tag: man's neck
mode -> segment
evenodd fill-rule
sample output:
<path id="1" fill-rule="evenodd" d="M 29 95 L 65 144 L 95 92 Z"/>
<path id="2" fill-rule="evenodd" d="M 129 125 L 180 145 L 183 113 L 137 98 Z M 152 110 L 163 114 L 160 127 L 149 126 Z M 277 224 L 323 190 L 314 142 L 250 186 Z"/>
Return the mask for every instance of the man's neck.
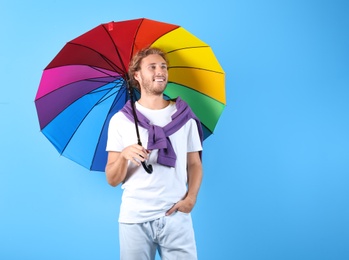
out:
<path id="1" fill-rule="evenodd" d="M 146 96 L 148 97 L 141 96 L 139 100 L 138 101 L 139 104 L 149 109 L 156 110 L 162 109 L 168 106 L 169 105 L 169 101 L 165 100 L 162 95 L 160 96 Z"/>

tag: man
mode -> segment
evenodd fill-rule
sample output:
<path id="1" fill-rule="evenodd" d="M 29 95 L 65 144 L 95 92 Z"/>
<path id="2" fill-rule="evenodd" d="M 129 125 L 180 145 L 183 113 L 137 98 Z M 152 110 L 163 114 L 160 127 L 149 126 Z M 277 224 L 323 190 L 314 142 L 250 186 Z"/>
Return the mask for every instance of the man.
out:
<path id="1" fill-rule="evenodd" d="M 190 213 L 195 205 L 202 178 L 201 152 L 202 148 L 202 131 L 200 123 L 185 102 L 178 98 L 174 101 L 165 100 L 163 96 L 168 80 L 168 62 L 163 51 L 156 48 L 146 48 L 134 56 L 130 64 L 129 71 L 131 86 L 138 88 L 141 95 L 135 105 L 139 119 L 139 134 L 144 146 L 137 144 L 136 131 L 129 103 L 120 111 L 113 116 L 109 125 L 107 146 L 108 158 L 106 169 L 107 182 L 114 187 L 122 182 L 123 193 L 119 219 L 119 231 L 121 260 L 153 260 L 157 249 L 162 259 L 182 259 L 186 260 L 197 259 L 196 247 L 192 221 Z M 150 175 L 139 165 L 146 161 L 153 166 L 153 171 Z"/>

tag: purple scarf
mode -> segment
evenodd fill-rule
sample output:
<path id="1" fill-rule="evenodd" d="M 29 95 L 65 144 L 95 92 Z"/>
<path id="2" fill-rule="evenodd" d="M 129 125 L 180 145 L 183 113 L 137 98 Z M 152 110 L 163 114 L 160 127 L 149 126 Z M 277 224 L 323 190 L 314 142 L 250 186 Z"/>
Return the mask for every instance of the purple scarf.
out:
<path id="1" fill-rule="evenodd" d="M 174 167 L 177 158 L 169 137 L 171 135 L 181 128 L 185 123 L 192 119 L 196 121 L 200 137 L 201 144 L 203 140 L 203 133 L 200 121 L 192 111 L 185 101 L 183 101 L 179 96 L 176 100 L 176 106 L 177 110 L 172 116 L 172 121 L 163 127 L 158 127 L 160 126 L 150 124 L 150 121 L 142 114 L 137 110 L 136 111 L 139 125 L 148 130 L 148 144 L 147 149 L 151 150 L 154 149 L 159 149 L 158 157 L 157 162 L 160 164 L 165 165 L 170 167 Z M 134 122 L 134 120 L 131 103 L 130 99 L 120 111 L 131 121 Z"/>

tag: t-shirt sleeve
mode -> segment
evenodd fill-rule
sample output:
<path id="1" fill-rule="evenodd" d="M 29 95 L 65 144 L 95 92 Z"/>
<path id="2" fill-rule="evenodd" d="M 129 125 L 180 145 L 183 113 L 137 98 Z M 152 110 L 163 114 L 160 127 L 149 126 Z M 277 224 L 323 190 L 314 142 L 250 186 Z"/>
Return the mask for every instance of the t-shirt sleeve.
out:
<path id="1" fill-rule="evenodd" d="M 117 114 L 115 114 L 111 119 L 109 123 L 108 130 L 108 135 L 106 147 L 106 151 L 112 151 L 121 152 L 123 148 L 122 138 L 118 129 L 118 127 L 120 124 L 121 119 L 119 115 Z"/>
<path id="2" fill-rule="evenodd" d="M 188 137 L 187 144 L 188 144 L 187 151 L 189 152 L 202 151 L 202 145 L 197 125 L 195 120 L 194 119 L 190 119 L 188 123 L 189 125 Z"/>

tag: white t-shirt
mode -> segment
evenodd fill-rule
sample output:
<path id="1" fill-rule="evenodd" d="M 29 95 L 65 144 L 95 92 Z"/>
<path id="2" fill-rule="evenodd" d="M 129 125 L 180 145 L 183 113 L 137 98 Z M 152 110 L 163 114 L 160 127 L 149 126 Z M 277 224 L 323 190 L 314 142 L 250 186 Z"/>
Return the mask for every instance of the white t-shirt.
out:
<path id="1" fill-rule="evenodd" d="M 187 152 L 202 151 L 200 138 L 195 120 L 191 119 L 176 132 L 169 137 L 177 157 L 176 163 L 176 167 L 169 167 L 157 164 L 157 158 L 158 150 L 152 150 L 147 162 L 153 165 L 153 174 L 146 173 L 142 166 L 137 166 L 130 162 L 125 180 L 122 186 L 123 192 L 119 218 L 119 222 L 126 223 L 141 223 L 153 220 L 163 216 L 172 206 L 184 197 L 187 191 Z M 115 151 L 120 152 L 127 146 L 137 143 L 137 137 L 134 123 L 129 120 L 122 112 L 118 112 L 111 118 L 108 131 L 107 151 Z M 136 102 L 136 107 L 152 124 L 163 127 L 171 121 L 171 117 L 176 111 L 175 103 L 171 102 L 166 108 L 158 110 L 147 109 Z M 139 131 L 141 140 L 143 147 L 147 148 L 148 132 L 146 129 L 139 126 Z"/>

